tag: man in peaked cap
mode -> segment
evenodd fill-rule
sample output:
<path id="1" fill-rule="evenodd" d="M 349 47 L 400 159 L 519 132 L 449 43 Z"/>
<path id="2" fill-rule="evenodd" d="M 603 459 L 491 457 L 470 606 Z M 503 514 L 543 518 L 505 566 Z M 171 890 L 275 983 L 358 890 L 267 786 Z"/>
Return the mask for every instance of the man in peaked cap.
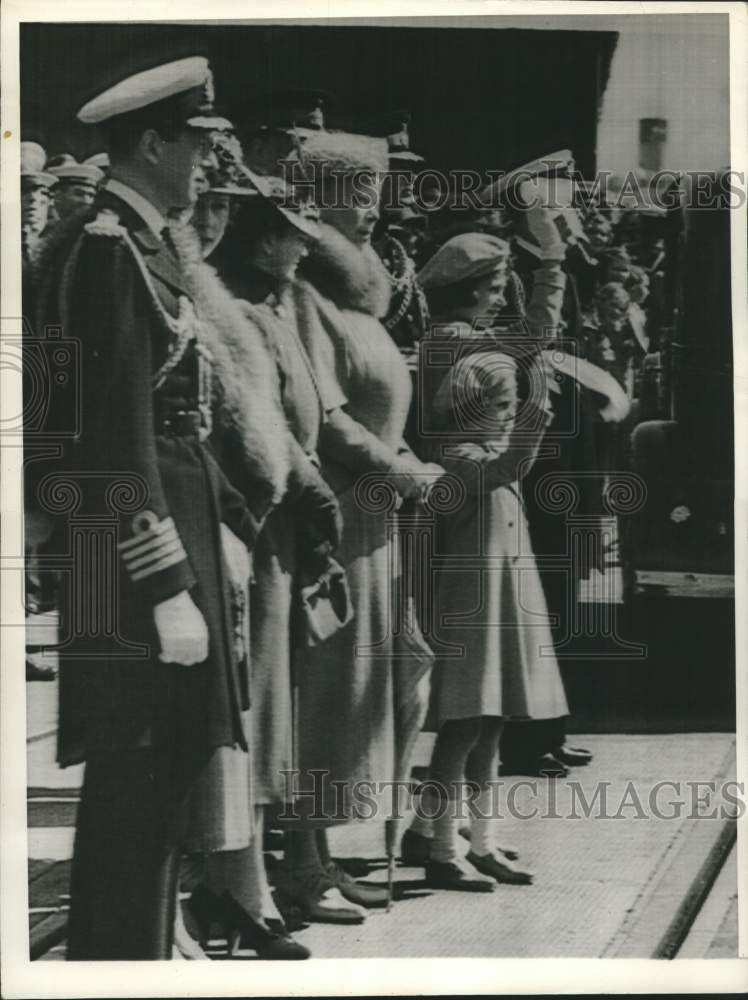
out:
<path id="1" fill-rule="evenodd" d="M 48 224 L 52 189 L 58 180 L 45 166 L 47 157 L 44 148 L 36 142 L 22 141 L 20 149 L 21 159 L 22 254 L 24 262 L 28 263 L 33 256 L 39 241 Z"/>
<path id="2" fill-rule="evenodd" d="M 326 130 L 325 114 L 334 99 L 328 91 L 312 88 L 293 88 L 274 91 L 258 96 L 251 101 L 247 109 L 247 119 L 243 136 L 245 161 L 249 167 L 263 175 L 277 175 L 281 173 L 280 162 L 288 157 L 292 151 L 302 146 L 307 134 Z"/>
<path id="3" fill-rule="evenodd" d="M 60 154 L 51 158 L 47 165 L 47 169 L 57 180 L 54 191 L 55 209 L 58 219 L 64 219 L 74 212 L 93 204 L 98 186 L 104 178 L 103 172 L 96 166 L 86 162 L 80 163 L 70 154 Z"/>
<path id="4" fill-rule="evenodd" d="M 316 131 L 325 129 L 325 113 L 332 101 L 332 97 L 327 91 L 313 88 L 293 88 L 284 90 L 276 90 L 255 97 L 247 108 L 250 118 L 249 127 L 253 130 L 283 130 L 300 128 Z"/>
<path id="5" fill-rule="evenodd" d="M 97 167 L 104 173 L 108 172 L 110 165 L 110 161 L 108 153 L 102 151 L 86 158 L 84 164 Z"/>
<path id="6" fill-rule="evenodd" d="M 58 760 L 63 766 L 86 762 L 72 866 L 68 958 L 74 960 L 171 958 L 180 848 L 183 841 L 185 807 L 196 774 L 218 746 L 247 746 L 241 723 L 248 687 L 236 661 L 231 595 L 220 544 L 224 525 L 250 545 L 260 526 L 220 471 L 204 442 L 211 428 L 210 360 L 196 338 L 200 328 L 166 223 L 167 215 L 193 205 L 201 166 L 210 152 L 212 130 L 229 124 L 214 113 L 208 61 L 194 56 L 137 73 L 96 96 L 77 113 L 81 122 L 100 125 L 106 134 L 112 171 L 90 210 L 63 220 L 40 261 L 40 276 L 34 295 L 36 329 L 59 324 L 80 343 L 81 425 L 75 442 L 59 464 L 44 469 L 47 484 L 61 476 L 76 483 L 86 514 L 116 524 L 113 577 L 107 580 L 100 564 L 75 568 L 64 612 L 69 626 L 106 597 L 113 626 L 94 617 L 81 632 L 72 632 L 61 656 Z M 50 505 L 40 476 L 34 495 L 42 507 Z"/>

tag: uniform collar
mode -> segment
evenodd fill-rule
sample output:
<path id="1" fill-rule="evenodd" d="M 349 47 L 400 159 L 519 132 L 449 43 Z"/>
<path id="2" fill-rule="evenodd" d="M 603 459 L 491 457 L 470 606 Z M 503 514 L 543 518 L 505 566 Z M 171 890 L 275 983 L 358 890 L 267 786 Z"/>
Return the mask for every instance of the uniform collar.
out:
<path id="1" fill-rule="evenodd" d="M 105 185 L 105 190 L 116 196 L 126 203 L 146 224 L 153 234 L 161 241 L 163 235 L 163 230 L 167 225 L 167 221 L 151 202 L 130 186 L 114 178 L 109 178 Z"/>
<path id="2" fill-rule="evenodd" d="M 179 293 L 189 295 L 186 279 L 181 265 L 174 251 L 167 247 L 163 238 L 163 229 L 167 224 L 158 211 L 141 195 L 121 182 L 110 179 L 102 191 L 100 205 L 106 208 L 108 203 L 112 205 L 116 213 L 130 215 L 130 222 L 126 224 L 133 242 L 142 254 L 148 270 Z"/>

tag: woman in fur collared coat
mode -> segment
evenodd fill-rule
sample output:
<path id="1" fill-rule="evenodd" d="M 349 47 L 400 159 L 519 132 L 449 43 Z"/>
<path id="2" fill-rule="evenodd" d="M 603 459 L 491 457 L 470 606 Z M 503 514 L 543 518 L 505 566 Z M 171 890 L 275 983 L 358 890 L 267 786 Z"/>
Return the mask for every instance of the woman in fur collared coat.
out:
<path id="1" fill-rule="evenodd" d="M 363 477 L 378 476 L 403 496 L 416 496 L 442 469 L 421 463 L 404 444 L 402 437 L 411 397 L 410 376 L 401 355 L 382 324 L 390 300 L 391 280 L 369 241 L 378 217 L 376 176 L 387 170 L 387 149 L 384 141 L 339 133 L 310 136 L 304 147 L 304 167 L 313 175 L 322 221 L 322 234 L 299 269 L 293 294 L 298 330 L 312 363 L 325 419 L 320 429 L 318 448 L 324 477 L 336 491 L 343 518 L 343 536 L 338 555 L 348 576 L 355 613 L 353 621 L 322 645 L 303 653 L 298 671 L 300 795 L 296 808 L 305 820 L 289 837 L 286 864 L 280 886 L 285 896 L 311 914 L 323 885 L 333 883 L 350 902 L 366 906 L 385 905 L 385 891 L 365 893 L 330 858 L 323 828 L 315 837 L 312 828 L 355 817 L 355 785 L 360 782 L 384 783 L 394 778 L 395 760 L 392 624 L 391 613 L 396 576 L 388 533 L 395 502 L 385 511 Z M 310 815 L 310 791 L 315 801 L 315 820 Z M 325 771 L 322 782 L 310 772 Z"/>
<path id="2" fill-rule="evenodd" d="M 284 597 L 277 587 L 271 589 L 270 602 L 257 602 L 255 590 L 267 591 L 267 564 L 276 550 L 267 528 L 289 503 L 315 540 L 321 531 L 330 535 L 333 546 L 339 531 L 335 499 L 292 434 L 285 411 L 272 337 L 247 302 L 236 299 L 222 284 L 212 267 L 202 262 L 222 239 L 231 211 L 230 196 L 250 193 L 246 187 L 219 185 L 216 179 L 200 200 L 191 225 L 174 230 L 172 235 L 193 293 L 207 322 L 203 345 L 211 353 L 219 376 L 222 400 L 212 442 L 220 463 L 234 485 L 255 502 L 251 506 L 263 524 L 253 551 L 253 586 L 246 592 L 251 568 L 229 549 L 225 556 L 248 600 L 250 619 L 242 636 L 249 665 L 250 711 L 244 718 L 249 755 L 224 747 L 208 764 L 193 800 L 189 852 L 206 857 L 187 908 L 198 936 L 207 938 L 211 925 L 222 924 L 231 949 L 235 940 L 255 949 L 261 958 L 296 959 L 309 957 L 308 950 L 291 939 L 271 896 L 262 853 L 264 805 L 280 798 L 274 795 L 284 768 L 291 768 L 292 721 L 288 657 L 283 658 L 281 636 L 276 626 L 274 639 L 279 655 L 269 664 L 266 618 L 274 603 L 283 605 Z"/>

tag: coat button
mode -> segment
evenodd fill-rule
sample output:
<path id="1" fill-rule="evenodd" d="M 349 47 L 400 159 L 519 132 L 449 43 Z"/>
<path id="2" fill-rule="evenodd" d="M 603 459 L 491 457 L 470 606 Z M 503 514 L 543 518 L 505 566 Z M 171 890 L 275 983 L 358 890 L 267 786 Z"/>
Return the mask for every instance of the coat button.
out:
<path id="1" fill-rule="evenodd" d="M 507 526 L 510 528 L 514 526 L 514 522 L 510 521 L 508 523 L 507 521 Z"/>

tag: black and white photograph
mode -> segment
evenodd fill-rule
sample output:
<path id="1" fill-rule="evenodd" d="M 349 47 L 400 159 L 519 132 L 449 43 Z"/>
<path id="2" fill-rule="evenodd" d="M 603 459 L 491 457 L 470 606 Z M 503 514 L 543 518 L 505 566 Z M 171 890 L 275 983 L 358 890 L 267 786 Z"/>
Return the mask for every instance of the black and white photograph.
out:
<path id="1" fill-rule="evenodd" d="M 355 16 L 334 4 L 258 15 L 251 4 L 133 6 L 128 15 L 103 1 L 13 10 L 14 71 L 3 72 L 3 237 L 2 380 L 3 502 L 3 740 L 4 801 L 20 805 L 3 838 L 3 952 L 40 985 L 24 995 L 11 975 L 4 996 L 129 996 L 127 973 L 110 973 L 106 994 L 74 990 L 90 963 L 191 962 L 163 995 L 223 995 L 219 982 L 256 996 L 262 982 L 301 993 L 327 959 L 656 959 L 655 971 L 694 959 L 734 977 L 747 941 L 739 926 L 739 827 L 744 838 L 746 484 L 738 456 L 746 411 L 745 78 L 745 5 L 715 4 L 502 4 L 500 12 Z M 371 963 L 348 963 L 341 994 L 386 992 Z M 439 993 L 434 963 L 413 963 L 404 993 Z M 498 971 L 473 992 L 506 992 Z"/>

